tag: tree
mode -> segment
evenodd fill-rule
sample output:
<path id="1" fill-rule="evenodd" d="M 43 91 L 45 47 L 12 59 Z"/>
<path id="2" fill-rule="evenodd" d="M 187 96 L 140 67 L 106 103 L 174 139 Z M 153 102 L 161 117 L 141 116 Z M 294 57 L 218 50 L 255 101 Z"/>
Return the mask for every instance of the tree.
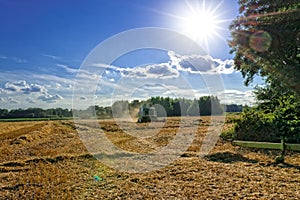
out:
<path id="1" fill-rule="evenodd" d="M 171 115 L 176 116 L 185 116 L 187 115 L 187 111 L 189 107 L 191 104 L 191 100 L 188 100 L 184 98 L 181 98 L 173 100 L 172 109 L 173 107 L 173 114 Z"/>
<path id="2" fill-rule="evenodd" d="M 168 116 L 172 116 L 173 114 L 173 106 L 174 100 L 169 97 L 165 97 L 167 98 L 156 96 L 158 97 L 151 97 L 151 99 L 147 101 L 149 101 L 149 102 L 152 106 L 159 105 L 163 107 L 167 115 Z M 160 116 L 160 115 L 164 116 L 164 112 L 160 109 L 157 111 L 157 115 Z"/>
<path id="3" fill-rule="evenodd" d="M 202 96 L 204 97 L 200 97 L 200 99 L 198 101 L 200 110 L 200 114 L 203 115 L 211 115 L 211 97 L 209 96 Z"/>
<path id="4" fill-rule="evenodd" d="M 236 127 L 237 134 L 243 134 L 247 133 L 251 134 L 255 132 L 265 136 L 270 133 L 276 133 L 276 136 L 293 138 L 298 141 L 300 137 L 297 133 L 300 125 L 300 114 L 297 110 L 300 104 L 300 34 L 299 30 L 300 24 L 300 5 L 299 0 L 239 0 L 240 8 L 240 15 L 232 23 L 230 27 L 232 36 L 232 40 L 228 42 L 231 48 L 231 53 L 235 53 L 234 61 L 236 69 L 240 71 L 245 79 L 245 85 L 249 85 L 257 74 L 264 77 L 266 84 L 262 87 L 257 87 L 255 91 L 258 106 L 254 109 L 245 111 L 241 120 Z M 271 136 L 266 138 L 267 141 Z"/>
<path id="5" fill-rule="evenodd" d="M 7 116 L 9 112 L 7 109 L 0 109 L 0 118 L 4 118 L 7 117 Z"/>
<path id="6" fill-rule="evenodd" d="M 202 98 L 201 96 L 198 102 L 199 102 L 200 114 L 203 115 L 216 115 L 221 114 L 223 113 L 223 109 L 220 103 L 220 101 L 217 97 L 211 96 L 203 96 Z"/>
<path id="7" fill-rule="evenodd" d="M 252 81 L 255 75 L 267 76 L 267 82 L 280 82 L 280 86 L 286 87 L 300 95 L 300 34 L 299 30 L 300 24 L 300 5 L 299 0 L 239 0 L 240 8 L 240 15 L 232 23 L 230 27 L 232 39 L 229 43 L 231 47 L 231 53 L 235 53 L 234 63 L 236 69 L 241 71 L 247 85 Z"/>
<path id="8" fill-rule="evenodd" d="M 198 100 L 195 99 L 188 109 L 187 110 L 187 114 L 190 116 L 198 116 L 200 115 L 199 108 L 199 104 Z"/>
<path id="9" fill-rule="evenodd" d="M 225 105 L 225 108 L 226 112 L 242 112 L 243 108 L 243 107 L 244 106 L 235 104 L 231 104 L 229 105 Z"/>
<path id="10" fill-rule="evenodd" d="M 220 101 L 217 96 L 211 96 L 211 115 L 218 115 L 223 114 L 224 110 L 224 105 L 223 107 L 220 103 Z"/>

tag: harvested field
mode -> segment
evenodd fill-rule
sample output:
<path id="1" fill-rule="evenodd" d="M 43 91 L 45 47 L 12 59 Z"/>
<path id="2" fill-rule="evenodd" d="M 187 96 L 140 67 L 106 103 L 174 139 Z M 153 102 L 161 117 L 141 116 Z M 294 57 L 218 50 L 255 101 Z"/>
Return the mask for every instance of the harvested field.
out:
<path id="1" fill-rule="evenodd" d="M 183 154 L 173 162 L 166 166 L 157 170 L 143 173 L 132 173 L 121 171 L 105 165 L 93 157 L 87 150 L 78 135 L 77 130 L 81 132 L 81 137 L 88 137 L 90 133 L 100 128 L 92 121 L 86 120 L 82 124 L 75 126 L 72 121 L 9 122 L 0 122 L 0 199 L 137 199 L 300 199 L 300 153 L 288 153 L 285 164 L 274 164 L 274 158 L 279 152 L 273 151 L 262 151 L 258 150 L 252 151 L 233 146 L 228 142 L 219 140 L 210 153 L 204 157 L 199 157 L 201 146 L 205 135 L 210 133 L 214 127 L 222 126 L 221 120 L 211 123 L 209 117 L 193 118 L 185 118 L 184 123 L 178 118 L 168 118 L 166 122 L 153 123 L 149 126 L 145 124 L 136 124 L 132 122 L 124 121 L 120 127 L 113 120 L 105 120 L 99 121 L 103 134 L 116 146 L 124 150 L 138 154 L 143 153 L 150 153 L 169 144 L 174 138 L 180 129 L 183 134 L 189 134 L 195 129 L 196 134 L 191 144 Z M 233 125 L 226 123 L 224 129 Z"/>

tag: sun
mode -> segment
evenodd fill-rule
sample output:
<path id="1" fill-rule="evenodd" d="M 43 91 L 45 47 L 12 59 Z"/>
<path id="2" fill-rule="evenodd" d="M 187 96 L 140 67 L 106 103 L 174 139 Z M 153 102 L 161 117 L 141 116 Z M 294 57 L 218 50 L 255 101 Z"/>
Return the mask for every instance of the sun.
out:
<path id="1" fill-rule="evenodd" d="M 195 41 L 203 45 L 205 49 L 209 51 L 209 43 L 218 39 L 225 40 L 221 32 L 225 30 L 228 27 L 224 27 L 224 22 L 231 21 L 228 19 L 224 19 L 223 12 L 219 10 L 223 1 L 221 1 L 217 4 L 213 4 L 211 0 L 209 6 L 205 0 L 201 3 L 198 1 L 193 4 L 189 1 L 184 1 L 186 6 L 181 6 L 180 10 L 176 16 L 177 19 L 175 23 L 178 30 Z"/>
<path id="2" fill-rule="evenodd" d="M 202 12 L 192 13 L 185 17 L 182 26 L 183 32 L 190 37 L 195 40 L 204 40 L 214 35 L 218 34 L 217 32 L 218 26 L 216 16 L 213 15 L 213 13 L 206 11 L 200 11 Z"/>

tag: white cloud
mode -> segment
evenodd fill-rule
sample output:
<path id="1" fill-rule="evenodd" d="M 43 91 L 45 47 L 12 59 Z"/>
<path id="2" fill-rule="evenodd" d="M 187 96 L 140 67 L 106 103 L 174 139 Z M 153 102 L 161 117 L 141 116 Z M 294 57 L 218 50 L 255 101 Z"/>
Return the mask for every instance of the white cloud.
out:
<path id="1" fill-rule="evenodd" d="M 55 83 L 55 87 L 56 89 L 60 89 L 61 88 L 61 84 L 59 83 Z"/>
<path id="2" fill-rule="evenodd" d="M 27 99 L 26 97 L 26 100 L 27 102 L 32 104 L 36 103 L 33 99 L 28 97 Z"/>
<path id="3" fill-rule="evenodd" d="M 32 78 L 36 80 L 39 80 L 41 82 L 48 83 L 52 83 L 53 85 L 57 83 L 62 84 L 60 85 L 65 84 L 72 85 L 74 84 L 74 80 L 68 78 L 60 77 L 55 75 L 45 74 L 31 74 L 31 79 Z M 28 80 L 30 77 L 30 76 L 27 76 Z"/>
<path id="4" fill-rule="evenodd" d="M 99 68 L 98 72 L 101 73 L 102 78 L 108 81 L 110 80 L 114 80 L 116 81 L 124 77 L 128 77 L 144 79 L 165 79 L 174 78 L 180 76 L 181 72 L 188 72 L 192 74 L 230 74 L 235 72 L 233 60 L 225 60 L 215 59 L 208 55 L 179 55 L 174 52 L 170 51 L 168 53 L 170 61 L 166 63 L 161 63 L 135 67 L 133 68 L 127 68 L 104 64 L 99 63 L 91 66 Z"/>
<path id="5" fill-rule="evenodd" d="M 231 94 L 236 95 L 244 95 L 245 93 L 245 92 L 237 90 L 225 90 L 224 89 L 223 94 L 228 95 L 233 95 Z"/>
<path id="6" fill-rule="evenodd" d="M 43 94 L 39 96 L 38 99 L 48 103 L 54 103 L 58 101 L 59 100 L 65 99 L 63 97 L 58 94 L 54 95 L 47 94 Z"/>
<path id="7" fill-rule="evenodd" d="M 90 81 L 94 81 L 102 77 L 100 76 L 102 75 L 100 75 L 96 73 L 92 73 L 81 71 L 80 70 L 78 74 L 77 72 L 76 81 L 80 80 L 83 81 L 81 80 Z"/>
<path id="8" fill-rule="evenodd" d="M 6 93 L 6 91 L 2 88 L 0 88 L 0 95 L 2 93 Z"/>
<path id="9" fill-rule="evenodd" d="M 253 105 L 255 101 L 255 97 L 252 90 L 243 91 L 237 90 L 225 90 L 219 93 L 219 94 L 221 102 L 225 104 L 233 104 L 231 103 L 244 105 L 246 104 L 249 105 Z"/>
<path id="10" fill-rule="evenodd" d="M 115 71 L 118 72 L 122 72 L 127 70 L 129 68 L 124 68 L 116 66 L 106 64 L 100 63 L 96 63 L 91 66 L 101 68 L 104 70 L 108 70 L 107 72 Z"/>
<path id="11" fill-rule="evenodd" d="M 217 63 L 216 68 L 211 71 L 212 72 L 218 73 L 221 74 L 231 74 L 237 72 L 234 68 L 234 61 L 232 60 L 225 59 L 227 60 L 223 61 L 219 59 L 214 59 L 214 62 Z"/>
<path id="12" fill-rule="evenodd" d="M 50 58 L 54 60 L 58 60 L 62 58 L 61 57 L 53 55 L 47 54 L 43 54 L 41 55 L 49 58 Z"/>
<path id="13" fill-rule="evenodd" d="M 33 92 L 47 92 L 47 89 L 43 86 L 36 84 L 29 84 L 24 80 L 18 80 L 20 81 L 10 82 L 5 83 L 4 89 L 7 91 L 14 92 L 22 92 L 28 94 L 32 93 Z"/>
<path id="14" fill-rule="evenodd" d="M 38 92 L 47 92 L 47 89 L 43 86 L 36 84 L 30 84 L 29 87 L 24 90 L 25 93 Z"/>
<path id="15" fill-rule="evenodd" d="M 8 98 L 8 102 L 13 104 L 20 103 L 21 100 L 23 104 L 24 103 L 29 103 L 31 104 L 36 103 L 36 100 L 40 100 L 43 102 L 49 103 L 53 103 L 58 101 L 64 99 L 61 95 L 57 94 L 55 95 L 49 94 L 49 90 L 45 87 L 53 88 L 52 87 L 57 89 L 58 90 L 60 90 L 61 84 L 58 83 L 52 86 L 52 85 L 47 86 L 46 84 L 45 86 L 38 84 L 30 84 L 28 83 L 24 80 L 18 80 L 20 81 L 9 82 L 5 83 L 4 88 L 0 89 L 2 90 L 9 94 L 20 97 L 20 101 L 13 98 L 15 97 L 12 96 Z M 55 90 L 51 89 L 52 94 Z M 21 96 L 24 95 L 26 96 Z"/>
<path id="16" fill-rule="evenodd" d="M 215 59 L 208 55 L 184 55 L 182 56 L 172 51 L 169 51 L 168 53 L 172 67 L 178 70 L 179 71 L 185 71 L 190 73 L 209 74 L 228 74 L 233 73 L 235 72 L 234 68 L 234 64 L 233 60 L 227 60 L 223 61 L 219 59 Z"/>
<path id="17" fill-rule="evenodd" d="M 26 88 L 26 82 L 21 80 L 22 81 L 14 82 L 13 83 L 7 82 L 5 85 L 5 89 L 9 91 L 18 92 L 19 92 L 24 88 Z"/>
<path id="18" fill-rule="evenodd" d="M 19 104 L 20 103 L 17 99 L 16 101 L 13 97 L 8 97 L 8 99 L 9 103 L 14 104 Z"/>
<path id="19" fill-rule="evenodd" d="M 162 63 L 160 64 L 156 64 L 144 66 L 133 68 L 126 68 L 128 69 L 127 71 L 123 71 L 123 75 L 128 77 L 139 78 L 165 79 L 170 78 L 178 77 L 179 75 L 178 71 L 172 68 L 171 67 L 169 63 Z"/>
<path id="20" fill-rule="evenodd" d="M 163 79 L 177 77 L 179 74 L 177 70 L 172 68 L 170 64 L 171 63 L 162 63 L 143 66 L 140 66 L 132 68 L 124 68 L 111 65 L 104 64 L 98 63 L 100 64 L 94 64 L 93 66 L 101 68 L 103 68 L 102 73 L 103 78 L 110 78 L 108 79 L 114 78 L 118 76 L 126 77 L 139 78 L 145 78 L 143 79 L 152 78 L 156 78 Z"/>
<path id="21" fill-rule="evenodd" d="M 78 72 L 78 69 L 75 69 L 63 64 L 56 64 L 56 66 L 62 68 L 69 73 L 73 73 L 71 74 L 76 73 Z"/>
<path id="22" fill-rule="evenodd" d="M 181 71 L 187 71 L 191 73 L 195 73 L 206 72 L 214 68 L 214 63 L 210 56 L 196 55 L 188 55 L 182 56 L 178 55 L 173 52 L 169 52 L 168 55 L 170 56 L 171 64 L 176 68 Z"/>
<path id="23" fill-rule="evenodd" d="M 56 102 L 55 106 L 60 107 L 71 107 L 72 95 L 73 87 L 74 83 L 74 79 L 69 77 L 61 77 L 56 75 L 48 74 L 39 74 L 34 72 L 22 70 L 13 70 L 11 71 L 0 71 L 0 95 L 1 99 L 0 103 L 4 108 L 11 109 L 16 109 L 20 107 L 24 108 L 29 107 L 39 107 L 48 108 L 53 106 L 53 104 L 49 104 L 51 101 L 52 103 Z M 13 98 L 9 102 L 9 97 Z M 15 104 L 19 102 L 21 104 Z M 22 78 L 20 81 L 20 76 Z"/>

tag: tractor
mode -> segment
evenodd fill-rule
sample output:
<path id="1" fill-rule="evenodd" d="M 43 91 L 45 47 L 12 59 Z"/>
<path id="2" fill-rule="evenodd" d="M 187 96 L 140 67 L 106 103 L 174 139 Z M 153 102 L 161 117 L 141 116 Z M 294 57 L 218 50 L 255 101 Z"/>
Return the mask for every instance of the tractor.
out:
<path id="1" fill-rule="evenodd" d="M 149 104 L 145 104 L 139 109 L 138 118 L 138 123 L 151 122 L 157 121 L 158 120 L 156 111 L 155 107 L 149 105 Z"/>

